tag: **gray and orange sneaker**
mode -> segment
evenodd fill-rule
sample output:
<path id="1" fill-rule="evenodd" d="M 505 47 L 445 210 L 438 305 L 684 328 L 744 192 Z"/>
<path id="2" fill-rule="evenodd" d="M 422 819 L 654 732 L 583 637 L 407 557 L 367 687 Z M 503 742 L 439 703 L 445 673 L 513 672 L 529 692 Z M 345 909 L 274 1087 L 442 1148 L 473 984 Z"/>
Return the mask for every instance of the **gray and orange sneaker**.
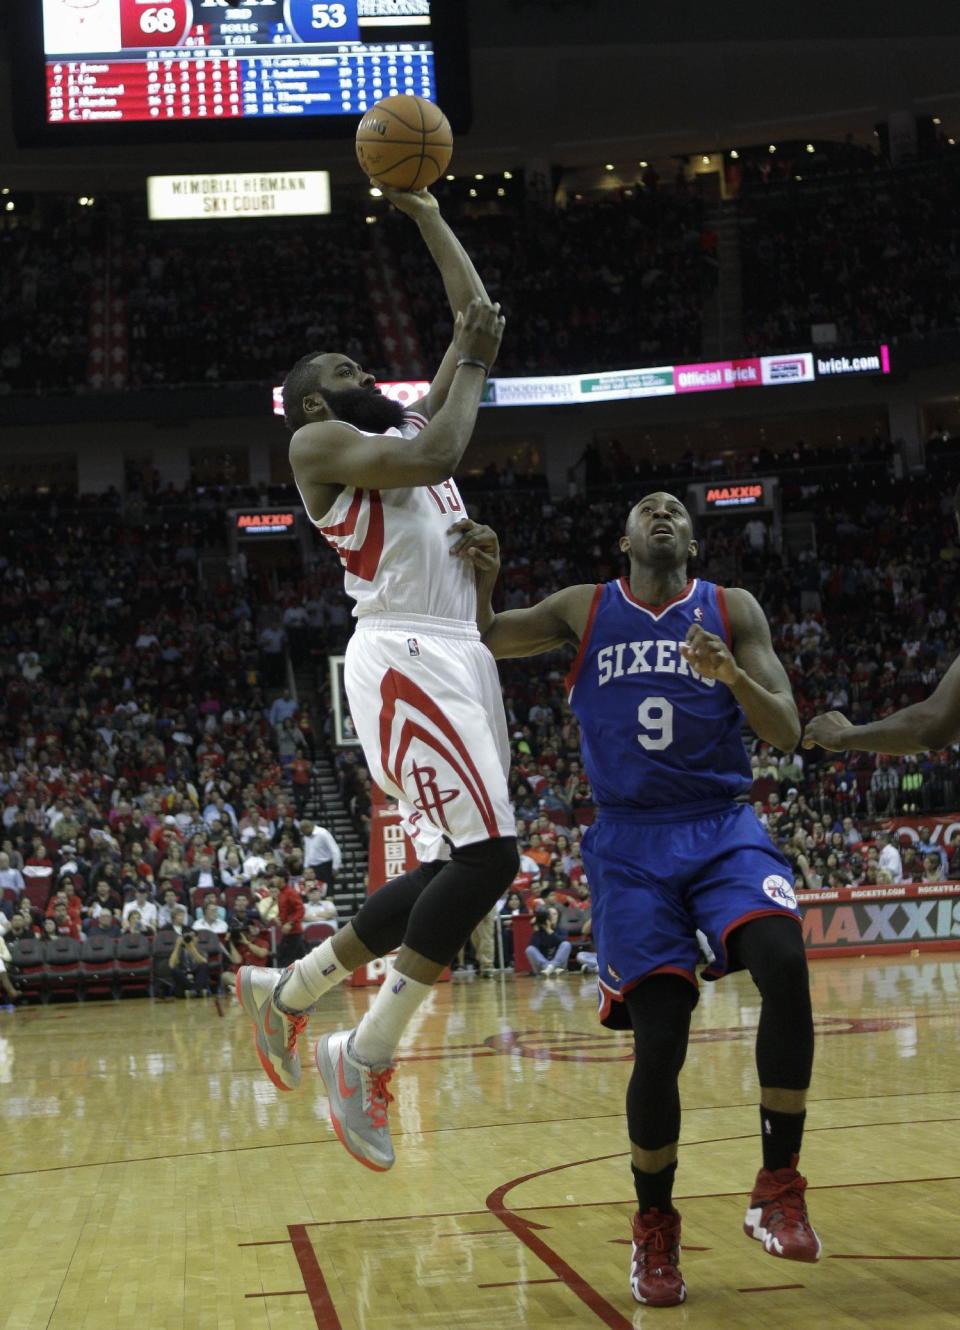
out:
<path id="1" fill-rule="evenodd" d="M 309 1019 L 309 1012 L 291 1012 L 277 1001 L 290 967 L 283 971 L 267 967 L 243 966 L 237 969 L 235 985 L 238 1001 L 253 1023 L 257 1055 L 269 1079 L 279 1090 L 290 1091 L 298 1088 L 301 1078 L 301 1064 L 297 1045 Z"/>
<path id="2" fill-rule="evenodd" d="M 321 1036 L 316 1047 L 316 1063 L 328 1093 L 331 1121 L 338 1138 L 354 1159 L 374 1171 L 387 1171 L 395 1162 L 387 1118 L 389 1104 L 394 1100 L 387 1087 L 393 1072 L 392 1064 L 377 1068 L 360 1060 L 353 1051 L 353 1030 L 343 1030 Z"/>

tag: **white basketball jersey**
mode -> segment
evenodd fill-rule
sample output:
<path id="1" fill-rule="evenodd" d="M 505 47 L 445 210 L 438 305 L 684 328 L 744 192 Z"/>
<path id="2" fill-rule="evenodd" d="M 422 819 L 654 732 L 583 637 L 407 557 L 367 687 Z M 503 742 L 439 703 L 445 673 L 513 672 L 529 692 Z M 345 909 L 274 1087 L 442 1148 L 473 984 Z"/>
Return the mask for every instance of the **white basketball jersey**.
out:
<path id="1" fill-rule="evenodd" d="M 450 557 L 454 537 L 446 533 L 451 525 L 467 515 L 456 484 L 450 479 L 435 486 L 382 490 L 345 487 L 325 515 L 310 519 L 338 554 L 343 565 L 346 593 L 355 600 L 354 617 L 377 615 L 414 615 L 470 622 L 476 621 L 476 593 L 474 569 L 467 562 Z M 424 416 L 407 411 L 402 427 L 384 432 L 393 437 L 414 438 L 427 423 Z"/>

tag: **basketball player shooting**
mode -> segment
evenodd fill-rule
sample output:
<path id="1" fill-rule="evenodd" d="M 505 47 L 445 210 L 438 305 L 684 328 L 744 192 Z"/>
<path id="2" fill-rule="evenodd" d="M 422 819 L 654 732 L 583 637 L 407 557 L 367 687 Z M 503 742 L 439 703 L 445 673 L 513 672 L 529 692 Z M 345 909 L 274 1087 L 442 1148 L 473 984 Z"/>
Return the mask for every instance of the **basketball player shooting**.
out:
<path id="1" fill-rule="evenodd" d="M 455 320 L 454 337 L 426 397 L 411 411 L 383 397 L 362 367 L 338 352 L 313 352 L 300 359 L 285 379 L 283 397 L 294 477 L 310 519 L 339 554 L 357 622 L 346 653 L 345 684 L 352 715 L 372 778 L 397 802 L 421 865 L 372 893 L 351 923 L 285 971 L 248 967 L 238 970 L 237 995 L 254 1024 L 257 1051 L 265 1071 L 278 1089 L 293 1090 L 301 1079 L 298 1040 L 318 999 L 357 968 L 400 947 L 394 970 L 356 1029 L 325 1034 L 317 1044 L 317 1064 L 327 1089 L 333 1126 L 350 1155 L 371 1169 L 384 1172 L 395 1162 L 387 1121 L 392 1057 L 402 1033 L 431 987 L 513 879 L 518 869 L 515 821 L 508 793 L 509 746 L 497 668 L 477 629 L 477 578 L 486 557 L 454 528 L 466 512 L 452 475 L 470 441 L 485 380 L 499 348 L 505 322 L 429 193 L 386 193 L 415 222 L 440 271 Z"/>
<path id="2" fill-rule="evenodd" d="M 583 838 L 583 856 L 593 890 L 593 928 L 600 970 L 601 1019 L 606 1026 L 633 1029 L 636 1059 L 627 1094 L 627 1116 L 638 1211 L 633 1222 L 632 1293 L 639 1302 L 666 1307 L 683 1301 L 687 1292 L 678 1266 L 681 1220 L 672 1203 L 680 1126 L 679 1074 L 685 1059 L 692 1011 L 697 1001 L 697 928 L 705 934 L 715 957 L 703 974 L 711 980 L 745 967 L 761 992 L 761 1012 L 756 1042 L 763 1164 L 756 1179 L 743 1228 L 774 1256 L 816 1262 L 821 1246 L 806 1216 L 805 1180 L 797 1170 L 814 1046 L 807 966 L 791 872 L 747 802 L 752 774 L 741 734 L 744 719 L 759 737 L 782 750 L 795 748 L 800 724 L 787 676 L 772 647 L 768 624 L 758 602 L 745 590 L 728 589 L 688 576 L 688 563 L 698 553 L 689 514 L 673 495 L 655 492 L 631 510 L 619 547 L 629 558 L 629 578 L 563 589 L 532 608 L 494 614 L 489 601 L 497 573 L 482 574 L 479 625 L 495 657 L 530 656 L 569 644 L 579 648 L 567 679 L 570 705 L 581 726 L 583 758 L 599 811 Z M 471 525 L 472 536 L 494 564 L 499 552 L 494 533 Z"/>
<path id="3" fill-rule="evenodd" d="M 808 749 L 817 745 L 829 751 L 859 751 L 895 755 L 909 755 L 942 750 L 960 741 L 960 657 L 956 657 L 930 697 L 901 709 L 879 720 L 862 724 L 853 724 L 840 711 L 832 711 L 813 717 L 805 728 L 802 745 Z M 960 486 L 954 495 L 954 515 L 960 537 Z"/>

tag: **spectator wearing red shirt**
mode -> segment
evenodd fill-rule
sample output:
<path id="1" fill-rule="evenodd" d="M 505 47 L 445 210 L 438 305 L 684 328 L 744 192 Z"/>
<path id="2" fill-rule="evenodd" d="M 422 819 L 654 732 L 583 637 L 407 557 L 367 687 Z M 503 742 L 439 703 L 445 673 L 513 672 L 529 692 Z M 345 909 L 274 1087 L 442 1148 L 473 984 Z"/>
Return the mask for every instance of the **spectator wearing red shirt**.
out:
<path id="1" fill-rule="evenodd" d="M 25 861 L 22 872 L 26 883 L 28 887 L 38 885 L 46 889 L 48 894 L 54 880 L 54 866 L 41 838 L 35 838 L 33 844 L 33 852 Z"/>
<path id="2" fill-rule="evenodd" d="M 278 918 L 281 936 L 277 951 L 277 963 L 279 967 L 284 968 L 305 954 L 303 935 L 304 904 L 301 895 L 290 882 L 282 882 L 278 898 Z M 273 881 L 277 882 L 276 876 Z"/>
<path id="3" fill-rule="evenodd" d="M 64 908 L 72 922 L 76 923 L 79 928 L 81 918 L 82 904 L 80 897 L 62 887 L 52 895 L 46 907 L 46 917 L 53 917 L 56 909 L 60 906 Z"/>
<path id="4" fill-rule="evenodd" d="M 79 919 L 72 919 L 65 904 L 57 904 L 54 909 L 52 915 L 47 917 L 44 922 L 44 932 L 47 937 L 55 934 L 72 937 L 76 941 L 81 941 L 81 932 Z M 49 925 L 53 925 L 52 933 Z"/>
<path id="5" fill-rule="evenodd" d="M 293 795 L 298 817 L 302 817 L 308 798 L 311 773 L 311 762 L 303 756 L 298 756 L 293 759 L 288 768 L 291 775 Z"/>

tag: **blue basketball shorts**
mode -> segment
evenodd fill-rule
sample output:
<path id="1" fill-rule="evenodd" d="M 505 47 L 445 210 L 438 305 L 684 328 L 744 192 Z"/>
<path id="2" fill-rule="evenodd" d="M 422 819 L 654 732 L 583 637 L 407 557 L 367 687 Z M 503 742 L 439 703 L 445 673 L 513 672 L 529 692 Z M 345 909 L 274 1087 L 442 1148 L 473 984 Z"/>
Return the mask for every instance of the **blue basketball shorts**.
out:
<path id="1" fill-rule="evenodd" d="M 697 986 L 696 967 L 701 955 L 696 931 L 702 931 L 715 958 L 703 971 L 703 978 L 716 979 L 728 972 L 727 937 L 737 926 L 760 916 L 783 915 L 800 922 L 791 869 L 749 806 L 726 803 L 655 811 L 603 810 L 584 835 L 582 849 L 591 888 L 592 930 L 598 952 L 601 1022 L 617 1029 L 630 1025 L 621 997 L 638 982 L 656 973 L 676 973 Z"/>

